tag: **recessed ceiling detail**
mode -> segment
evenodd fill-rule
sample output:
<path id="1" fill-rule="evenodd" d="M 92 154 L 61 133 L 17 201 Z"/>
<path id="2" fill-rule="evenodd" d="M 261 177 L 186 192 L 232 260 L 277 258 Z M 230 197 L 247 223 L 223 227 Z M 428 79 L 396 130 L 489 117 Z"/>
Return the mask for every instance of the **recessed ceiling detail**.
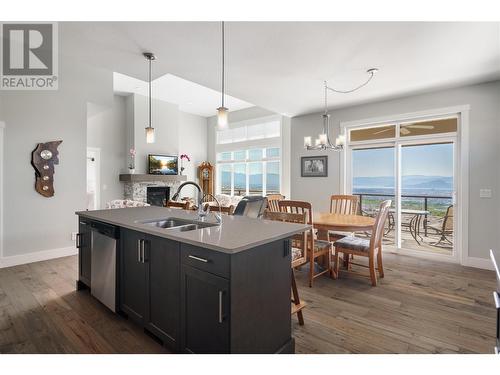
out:
<path id="1" fill-rule="evenodd" d="M 161 100 L 178 105 L 181 111 L 205 117 L 215 116 L 214 108 L 220 104 L 220 92 L 170 74 L 167 74 L 154 80 L 152 84 L 152 97 Z M 115 72 L 113 77 L 114 87 L 114 92 L 119 95 L 129 95 L 133 93 L 139 94 L 144 96 L 148 96 L 148 83 L 139 79 Z M 225 94 L 225 101 L 232 110 L 238 110 L 248 108 L 255 105 L 238 99 Z"/>

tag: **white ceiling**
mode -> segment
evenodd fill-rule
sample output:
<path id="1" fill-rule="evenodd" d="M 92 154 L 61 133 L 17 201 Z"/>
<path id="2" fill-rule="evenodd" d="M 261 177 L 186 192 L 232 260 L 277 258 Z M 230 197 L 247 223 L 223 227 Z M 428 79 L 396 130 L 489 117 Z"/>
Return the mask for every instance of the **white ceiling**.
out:
<path id="1" fill-rule="evenodd" d="M 364 81 L 366 68 L 377 67 L 381 70 L 371 83 L 356 93 L 330 95 L 330 107 L 338 107 L 500 78 L 500 23 L 410 22 L 230 22 L 226 24 L 226 50 L 227 94 L 278 113 L 297 115 L 321 110 L 323 98 L 322 82 L 327 79 L 330 85 L 340 89 L 347 89 Z M 65 46 L 60 52 L 83 61 L 143 80 L 147 80 L 147 68 L 141 52 L 153 51 L 159 59 L 155 61 L 154 78 L 170 74 L 215 90 L 220 89 L 220 24 L 215 22 L 93 22 L 89 23 L 60 23 L 60 37 Z"/>
<path id="2" fill-rule="evenodd" d="M 220 92 L 181 78 L 171 74 L 167 74 L 152 81 L 152 97 L 178 105 L 181 111 L 194 114 L 205 117 L 214 116 L 217 108 L 221 105 L 221 96 Z M 115 93 L 122 95 L 127 95 L 134 93 L 146 96 L 148 95 L 148 82 L 119 73 L 114 73 L 113 80 Z M 254 106 L 254 105 L 225 94 L 225 101 L 224 105 L 232 110 L 238 110 Z M 147 60 L 144 60 L 144 64 L 147 64 Z"/>

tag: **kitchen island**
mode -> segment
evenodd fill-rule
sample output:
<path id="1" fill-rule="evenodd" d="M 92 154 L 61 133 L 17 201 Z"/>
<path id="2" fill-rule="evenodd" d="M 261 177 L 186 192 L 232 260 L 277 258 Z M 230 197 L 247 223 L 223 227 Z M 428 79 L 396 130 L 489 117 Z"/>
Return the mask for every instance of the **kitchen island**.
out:
<path id="1" fill-rule="evenodd" d="M 77 246 L 79 250 L 79 270 L 78 289 L 89 289 L 99 299 L 104 279 L 111 279 L 114 292 L 104 291 L 107 298 L 112 295 L 111 309 L 140 325 L 174 352 L 191 353 L 294 353 L 294 341 L 291 335 L 290 297 L 291 275 L 291 250 L 290 237 L 307 229 L 306 225 L 285 223 L 235 216 L 224 216 L 220 225 L 209 215 L 206 220 L 199 222 L 196 212 L 158 207 L 141 207 L 110 210 L 86 211 L 77 212 L 79 223 Z M 113 238 L 114 256 L 102 256 L 99 244 L 102 236 Z M 113 266 L 108 269 L 101 265 L 109 263 Z"/>

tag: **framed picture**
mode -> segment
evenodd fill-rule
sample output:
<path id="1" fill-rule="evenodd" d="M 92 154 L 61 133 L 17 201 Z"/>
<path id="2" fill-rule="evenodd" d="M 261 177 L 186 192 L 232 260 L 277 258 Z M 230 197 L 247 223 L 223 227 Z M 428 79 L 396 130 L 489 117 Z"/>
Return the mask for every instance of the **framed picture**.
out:
<path id="1" fill-rule="evenodd" d="M 328 156 L 309 156 L 307 157 L 301 157 L 301 177 L 328 177 Z"/>

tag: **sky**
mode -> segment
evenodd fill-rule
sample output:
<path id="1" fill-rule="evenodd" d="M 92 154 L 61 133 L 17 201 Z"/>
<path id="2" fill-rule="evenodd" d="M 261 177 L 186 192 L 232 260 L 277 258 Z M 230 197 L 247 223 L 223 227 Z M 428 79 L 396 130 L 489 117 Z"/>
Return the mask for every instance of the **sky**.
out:
<path id="1" fill-rule="evenodd" d="M 453 144 L 440 144 L 426 145 L 402 147 L 402 157 L 401 159 L 403 176 L 408 175 L 442 176 L 451 177 L 453 174 Z M 354 150 L 352 154 L 353 172 L 353 177 L 369 177 L 394 176 L 394 148 L 382 148 L 378 149 Z"/>

